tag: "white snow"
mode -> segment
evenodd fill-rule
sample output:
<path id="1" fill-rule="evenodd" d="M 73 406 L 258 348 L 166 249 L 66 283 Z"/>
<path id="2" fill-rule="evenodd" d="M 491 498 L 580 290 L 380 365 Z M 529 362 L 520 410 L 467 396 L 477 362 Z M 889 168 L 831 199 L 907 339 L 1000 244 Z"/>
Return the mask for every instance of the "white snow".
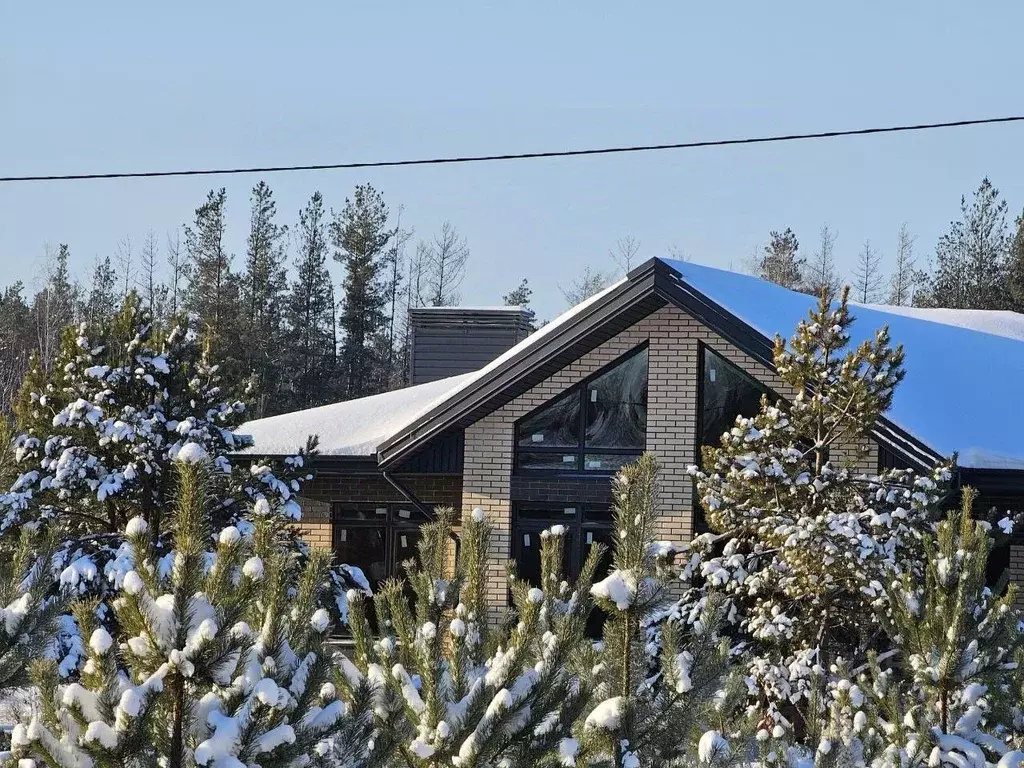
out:
<path id="1" fill-rule="evenodd" d="M 476 382 L 483 380 L 508 360 L 535 345 L 598 302 L 622 283 L 624 279 L 613 284 L 554 319 L 477 371 L 385 393 L 248 422 L 237 428 L 236 433 L 253 437 L 254 444 L 241 452 L 259 455 L 289 455 L 305 445 L 308 435 L 320 436 L 319 454 L 327 456 L 373 456 L 378 447 L 399 434 L 421 416 Z"/>
<path id="2" fill-rule="evenodd" d="M 636 576 L 632 572 L 615 569 L 606 578 L 592 585 L 591 594 L 596 597 L 605 599 L 613 603 L 618 610 L 628 610 L 636 599 L 637 585 Z"/>
<path id="3" fill-rule="evenodd" d="M 89 644 L 94 653 L 101 656 L 107 652 L 113 644 L 113 638 L 105 628 L 101 627 L 94 630 L 90 637 Z"/>
<path id="4" fill-rule="evenodd" d="M 175 457 L 177 461 L 189 464 L 196 464 L 207 460 L 209 456 L 205 448 L 200 444 L 193 442 L 186 442 L 178 451 Z"/>
<path id="5" fill-rule="evenodd" d="M 701 763 L 711 763 L 715 758 L 728 756 L 730 747 L 728 742 L 719 731 L 711 730 L 704 733 L 699 740 L 698 745 L 698 758 Z"/>
<path id="6" fill-rule="evenodd" d="M 601 702 L 590 712 L 585 721 L 585 728 L 592 728 L 604 730 L 612 730 L 619 727 L 624 707 L 624 698 L 620 696 L 610 698 Z"/>
<path id="7" fill-rule="evenodd" d="M 130 519 L 127 524 L 125 530 L 126 537 L 134 537 L 144 535 L 148 529 L 148 525 L 145 519 L 140 516 L 135 516 Z"/>
<path id="8" fill-rule="evenodd" d="M 305 446 L 308 436 L 319 435 L 319 454 L 327 456 L 372 456 L 379 444 L 396 433 L 416 416 L 474 374 L 464 374 L 389 392 L 248 422 L 239 427 L 235 432 L 252 436 L 255 444 L 242 452 L 261 455 L 290 455 Z"/>
<path id="9" fill-rule="evenodd" d="M 313 613 L 310 621 L 311 625 L 315 631 L 320 632 L 326 631 L 330 623 L 330 617 L 328 612 L 324 609 L 320 608 Z"/>
<path id="10" fill-rule="evenodd" d="M 1006 428 L 1006 419 L 1019 410 L 1019 388 L 1024 376 L 1024 315 L 1001 312 L 949 310 L 923 310 L 899 307 L 855 305 L 850 309 L 855 321 L 851 328 L 851 348 L 874 334 L 877 329 L 888 325 L 892 343 L 904 345 L 906 377 L 896 389 L 892 407 L 884 416 L 944 456 L 958 451 L 960 466 L 976 468 L 1024 469 L 1024 443 L 1014 429 Z M 683 283 L 718 304 L 770 339 L 777 333 L 788 338 L 818 299 L 792 291 L 754 277 L 682 261 L 662 260 L 681 275 Z"/>

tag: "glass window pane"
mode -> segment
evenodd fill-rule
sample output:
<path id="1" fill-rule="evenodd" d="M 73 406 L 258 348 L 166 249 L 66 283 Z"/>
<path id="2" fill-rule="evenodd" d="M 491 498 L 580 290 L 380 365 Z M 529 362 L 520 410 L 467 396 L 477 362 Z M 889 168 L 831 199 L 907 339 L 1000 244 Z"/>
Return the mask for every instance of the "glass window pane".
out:
<path id="1" fill-rule="evenodd" d="M 384 521 L 387 517 L 388 509 L 386 505 L 358 504 L 340 502 L 342 503 L 335 503 L 332 508 L 334 518 L 337 520 L 375 520 Z"/>
<path id="2" fill-rule="evenodd" d="M 398 528 L 394 530 L 395 548 L 395 554 L 393 568 L 395 577 L 403 577 L 406 573 L 402 563 L 408 560 L 418 560 L 418 544 L 421 537 L 419 528 Z"/>
<path id="3" fill-rule="evenodd" d="M 337 562 L 359 567 L 367 578 L 374 591 L 388 576 L 386 558 L 386 531 L 384 526 L 347 526 L 337 522 L 334 527 L 334 548 Z"/>
<path id="4" fill-rule="evenodd" d="M 579 508 L 571 505 L 560 506 L 553 504 L 531 505 L 521 504 L 516 507 L 517 518 L 521 520 L 534 520 L 548 522 L 552 525 L 557 524 L 572 524 L 575 520 Z"/>
<path id="5" fill-rule="evenodd" d="M 534 453 L 523 452 L 519 454 L 519 469 L 563 469 L 569 471 L 577 470 L 579 463 L 579 455 L 575 453 L 540 452 Z"/>
<path id="6" fill-rule="evenodd" d="M 580 404 L 578 390 L 549 404 L 521 420 L 517 427 L 517 444 L 522 449 L 542 447 L 561 447 L 576 448 L 579 444 Z"/>
<path id="7" fill-rule="evenodd" d="M 583 522 L 610 522 L 613 518 L 613 511 L 611 506 L 603 505 L 584 506 L 583 513 Z"/>
<path id="8" fill-rule="evenodd" d="M 759 411 L 761 396 L 768 390 L 736 366 L 705 346 L 703 362 L 703 376 L 701 398 L 702 407 L 701 418 L 701 444 L 718 446 L 723 433 L 731 429 L 737 416 L 753 416 Z"/>
<path id="9" fill-rule="evenodd" d="M 623 466 L 635 460 L 639 454 L 629 454 L 625 455 L 617 454 L 585 454 L 584 467 L 586 471 L 601 471 L 608 472 L 617 471 Z"/>
<path id="10" fill-rule="evenodd" d="M 636 448 L 643 449 L 646 443 L 646 428 L 648 357 L 647 350 L 643 349 L 618 364 L 595 379 L 588 385 L 586 394 L 586 447 L 591 448 Z"/>
<path id="11" fill-rule="evenodd" d="M 613 529 L 605 527 L 584 528 L 583 535 L 583 547 L 581 563 L 589 554 L 594 545 L 599 543 L 605 545 L 606 549 L 602 556 L 595 573 L 595 581 L 603 579 L 611 569 L 612 563 Z M 587 622 L 586 632 L 589 637 L 596 638 L 601 636 L 607 614 L 599 608 L 594 606 Z"/>

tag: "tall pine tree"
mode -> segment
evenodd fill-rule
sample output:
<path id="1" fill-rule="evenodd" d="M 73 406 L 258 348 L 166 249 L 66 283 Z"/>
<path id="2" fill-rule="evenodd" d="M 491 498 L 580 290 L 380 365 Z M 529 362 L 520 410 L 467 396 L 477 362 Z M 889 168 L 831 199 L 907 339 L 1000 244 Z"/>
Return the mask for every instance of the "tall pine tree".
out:
<path id="1" fill-rule="evenodd" d="M 1008 303 L 1006 287 L 1008 241 L 1006 219 L 1007 203 L 986 177 L 975 192 L 972 201 L 969 205 L 965 197 L 961 197 L 961 218 L 951 223 L 948 231 L 940 239 L 936 248 L 936 270 L 927 280 L 925 288 L 915 300 L 923 306 L 975 309 L 1004 309 Z"/>
<path id="2" fill-rule="evenodd" d="M 335 398 L 337 350 L 335 343 L 333 282 L 327 268 L 328 243 L 326 218 L 321 194 L 317 191 L 299 214 L 298 237 L 298 258 L 295 277 L 286 300 L 286 316 L 288 332 L 288 382 L 287 409 L 304 409 L 329 402 Z"/>
<path id="3" fill-rule="evenodd" d="M 196 209 L 193 225 L 185 228 L 185 247 L 189 263 L 190 279 L 184 306 L 207 338 L 213 359 L 235 363 L 229 366 L 235 376 L 239 376 L 237 360 L 239 307 L 238 302 L 238 278 L 231 270 L 231 258 L 224 246 L 226 191 L 222 188 L 208 192 L 206 201 Z"/>
<path id="4" fill-rule="evenodd" d="M 245 269 L 240 278 L 241 317 L 240 324 L 242 363 L 247 376 L 252 377 L 253 414 L 257 418 L 281 411 L 282 373 L 285 350 L 283 342 L 283 296 L 286 288 L 285 245 L 286 227 L 275 222 L 276 204 L 269 186 L 261 180 L 252 190 L 250 222 Z"/>
<path id="5" fill-rule="evenodd" d="M 792 229 L 788 228 L 783 232 L 771 231 L 769 243 L 764 246 L 756 265 L 756 274 L 761 278 L 793 290 L 798 289 L 804 281 L 803 274 L 807 261 L 799 255 L 799 243 Z"/>
<path id="6" fill-rule="evenodd" d="M 352 198 L 347 198 L 343 209 L 330 224 L 330 233 L 335 250 L 333 258 L 344 266 L 343 294 L 339 324 L 344 336 L 341 343 L 340 365 L 345 387 L 344 396 L 355 398 L 377 393 L 382 390 L 383 362 L 380 352 L 379 336 L 386 331 L 386 310 L 388 297 L 384 285 L 384 253 L 395 232 L 388 225 L 389 214 L 381 193 L 369 185 L 358 185 Z"/>

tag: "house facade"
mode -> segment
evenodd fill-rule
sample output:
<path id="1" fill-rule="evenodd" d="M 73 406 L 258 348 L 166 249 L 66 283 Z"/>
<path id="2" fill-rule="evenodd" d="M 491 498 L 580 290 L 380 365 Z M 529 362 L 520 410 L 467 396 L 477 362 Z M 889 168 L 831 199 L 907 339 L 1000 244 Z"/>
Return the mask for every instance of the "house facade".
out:
<path id="1" fill-rule="evenodd" d="M 815 300 L 750 277 L 658 258 L 529 335 L 524 335 L 524 317 L 515 310 L 431 309 L 414 318 L 414 366 L 420 383 L 403 390 L 256 421 L 239 428 L 255 437 L 255 454 L 288 455 L 316 433 L 322 442 L 315 480 L 304 489 L 302 532 L 311 543 L 333 549 L 339 561 L 361 567 L 372 584 L 399 573 L 400 563 L 414 554 L 420 525 L 444 505 L 465 511 L 481 507 L 495 530 L 488 588 L 493 605 L 502 606 L 507 598 L 505 567 L 511 557 L 522 575 L 533 578 L 539 570 L 539 532 L 555 523 L 567 526 L 567 571 L 577 571 L 591 546 L 611 539 L 611 478 L 617 468 L 646 450 L 655 453 L 661 466 L 660 537 L 687 542 L 701 527 L 701 515 L 686 468 L 699 460 L 700 448 L 729 428 L 736 416 L 753 414 L 763 393 L 787 399 L 794 396 L 772 369 L 772 334 L 790 335 Z M 954 402 L 958 413 L 929 412 L 930 404 L 943 402 L 942 388 L 956 389 L 952 374 L 978 357 L 990 375 L 1024 379 L 1024 316 L 927 316 L 931 312 L 855 306 L 854 343 L 888 323 L 895 342 L 906 346 L 908 374 L 890 411 L 863 443 L 835 446 L 831 459 L 868 474 L 884 467 L 926 468 L 956 450 L 963 458 L 958 480 L 979 490 L 981 505 L 1024 511 L 1024 439 L 1018 446 L 997 427 L 1004 416 L 992 398 L 969 405 Z M 993 568 L 1024 584 L 1024 539 L 1001 549 Z M 481 347 L 496 358 L 478 369 Z"/>

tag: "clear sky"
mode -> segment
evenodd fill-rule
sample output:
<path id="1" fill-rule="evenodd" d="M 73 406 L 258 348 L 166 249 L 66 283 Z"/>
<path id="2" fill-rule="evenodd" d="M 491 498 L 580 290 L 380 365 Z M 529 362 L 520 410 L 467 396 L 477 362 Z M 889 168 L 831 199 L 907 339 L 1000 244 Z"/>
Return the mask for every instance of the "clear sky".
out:
<path id="1" fill-rule="evenodd" d="M 0 3 L 0 175 L 349 161 L 682 141 L 1024 113 L 1023 3 L 908 2 L 554 3 L 274 3 L 252 0 L 242 3 Z M 643 258 L 676 246 L 703 264 L 740 267 L 771 230 L 792 226 L 809 254 L 825 221 L 837 232 L 839 262 L 848 270 L 866 237 L 891 258 L 898 226 L 908 221 L 923 257 L 986 173 L 1009 200 L 1014 216 L 1024 205 L 1024 123 L 909 135 L 637 155 L 423 168 L 283 174 L 269 177 L 283 221 L 291 222 L 314 189 L 323 191 L 327 204 L 338 209 L 356 182 L 371 182 L 424 238 L 450 218 L 473 252 L 461 293 L 468 304 L 494 303 L 523 276 L 531 278 L 538 314 L 550 317 L 565 306 L 558 289 L 588 264 L 609 269 L 608 248 L 626 234 L 639 238 Z M 85 278 L 96 256 L 112 254 L 119 239 L 169 231 L 187 221 L 212 185 L 228 187 L 229 245 L 241 265 L 252 176 L 0 185 L 0 283 L 21 278 L 31 285 L 46 244 L 70 243 L 75 273 Z"/>

